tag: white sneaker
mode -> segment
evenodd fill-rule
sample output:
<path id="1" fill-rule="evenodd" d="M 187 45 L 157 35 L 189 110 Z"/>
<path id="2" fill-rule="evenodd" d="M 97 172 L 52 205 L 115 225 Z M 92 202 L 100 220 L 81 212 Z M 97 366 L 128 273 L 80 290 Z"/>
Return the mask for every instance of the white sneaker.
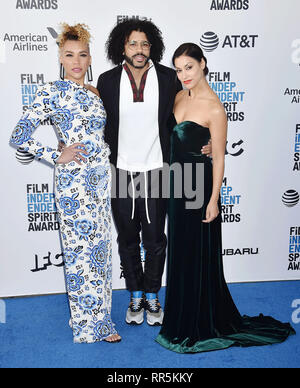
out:
<path id="1" fill-rule="evenodd" d="M 135 298 L 131 296 L 131 301 L 127 310 L 126 317 L 126 322 L 127 324 L 138 325 L 142 324 L 144 320 L 144 301 L 143 297 L 139 298 Z"/>
<path id="2" fill-rule="evenodd" d="M 164 314 L 163 310 L 157 298 L 154 299 L 146 299 L 145 302 L 145 306 L 147 318 L 147 323 L 151 326 L 161 326 L 163 322 Z"/>

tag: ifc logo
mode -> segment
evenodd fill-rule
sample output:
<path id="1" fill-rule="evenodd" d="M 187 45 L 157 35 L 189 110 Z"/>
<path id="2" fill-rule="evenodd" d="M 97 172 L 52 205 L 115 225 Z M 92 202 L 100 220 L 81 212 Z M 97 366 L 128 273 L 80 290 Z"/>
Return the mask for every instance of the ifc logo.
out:
<path id="1" fill-rule="evenodd" d="M 298 204 L 300 198 L 298 192 L 295 190 L 294 190 L 290 189 L 292 190 L 288 190 L 283 194 L 282 198 L 282 202 L 288 207 L 292 207 Z"/>
<path id="2" fill-rule="evenodd" d="M 217 35 L 213 32 L 205 32 L 200 39 L 200 45 L 203 50 L 207 52 L 211 52 L 213 51 L 218 47 L 219 43 L 219 39 Z"/>

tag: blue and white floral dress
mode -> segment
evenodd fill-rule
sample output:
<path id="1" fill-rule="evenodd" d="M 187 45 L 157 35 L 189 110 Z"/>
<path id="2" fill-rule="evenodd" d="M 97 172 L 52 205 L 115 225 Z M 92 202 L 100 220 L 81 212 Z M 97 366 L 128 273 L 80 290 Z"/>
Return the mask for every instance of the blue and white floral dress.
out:
<path id="1" fill-rule="evenodd" d="M 104 139 L 104 129 L 106 121 L 106 114 L 101 99 L 92 92 L 72 81 L 62 81 L 50 82 L 39 88 L 32 106 L 23 116 L 16 126 L 11 138 L 12 143 L 49 162 L 55 166 L 55 192 L 64 256 L 66 282 L 71 313 L 74 343 L 100 341 L 116 333 L 111 317 L 112 278 L 111 245 L 111 212 L 110 195 L 111 173 L 109 159 L 109 148 Z M 83 143 L 88 153 L 87 162 L 80 165 L 75 162 L 71 162 L 67 164 L 55 164 L 60 155 L 59 151 L 43 145 L 31 137 L 32 133 L 39 124 L 50 116 L 60 137 L 69 146 L 75 143 Z"/>

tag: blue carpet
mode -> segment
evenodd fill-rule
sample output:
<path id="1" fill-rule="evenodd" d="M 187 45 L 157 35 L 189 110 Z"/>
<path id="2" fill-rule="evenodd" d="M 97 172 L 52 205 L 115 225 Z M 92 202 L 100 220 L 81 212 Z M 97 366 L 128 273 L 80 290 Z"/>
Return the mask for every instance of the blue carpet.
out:
<path id="1" fill-rule="evenodd" d="M 68 325 L 69 312 L 66 294 L 18 298 L 10 298 L 5 300 L 6 308 L 6 324 L 0 323 L 0 368 L 58 368 L 62 367 L 81 368 L 236 368 L 246 367 L 251 368 L 257 367 L 270 368 L 298 368 L 300 364 L 300 324 L 292 323 L 292 301 L 300 298 L 300 281 L 288 281 L 284 282 L 270 282 L 235 284 L 230 284 L 229 289 L 241 314 L 254 315 L 261 313 L 292 324 L 298 334 L 288 338 L 286 342 L 279 344 L 259 347 L 239 348 L 235 347 L 224 350 L 198 354 L 179 354 L 168 351 L 157 344 L 154 340 L 159 331 L 159 327 L 149 327 L 146 323 L 138 327 L 128 325 L 123 321 L 129 298 L 127 291 L 113 291 L 113 319 L 119 332 L 123 338 L 122 342 L 118 344 L 101 343 L 91 344 L 73 344 L 71 330 Z M 165 288 L 160 291 L 160 300 L 164 300 Z"/>

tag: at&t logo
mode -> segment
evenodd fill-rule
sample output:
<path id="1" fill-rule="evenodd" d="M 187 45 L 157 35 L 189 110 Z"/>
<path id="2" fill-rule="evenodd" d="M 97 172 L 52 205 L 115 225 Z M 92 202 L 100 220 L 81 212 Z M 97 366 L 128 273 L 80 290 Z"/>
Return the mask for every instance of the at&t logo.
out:
<path id="1" fill-rule="evenodd" d="M 217 35 L 213 32 L 207 32 L 203 34 L 200 40 L 200 45 L 203 50 L 207 52 L 209 52 L 213 51 L 218 47 L 219 43 L 219 39 Z"/>
<path id="2" fill-rule="evenodd" d="M 288 207 L 292 207 L 298 204 L 299 200 L 300 199 L 299 194 L 296 190 L 291 189 L 286 191 L 285 192 L 282 196 L 282 202 Z"/>
<path id="3" fill-rule="evenodd" d="M 240 48 L 244 49 L 249 48 L 255 48 L 257 40 L 259 36 L 254 34 L 252 35 L 226 35 L 224 39 L 221 44 L 221 48 Z M 214 51 L 219 45 L 220 39 L 216 33 L 210 31 L 203 34 L 200 39 L 200 45 L 203 50 L 207 52 Z"/>

